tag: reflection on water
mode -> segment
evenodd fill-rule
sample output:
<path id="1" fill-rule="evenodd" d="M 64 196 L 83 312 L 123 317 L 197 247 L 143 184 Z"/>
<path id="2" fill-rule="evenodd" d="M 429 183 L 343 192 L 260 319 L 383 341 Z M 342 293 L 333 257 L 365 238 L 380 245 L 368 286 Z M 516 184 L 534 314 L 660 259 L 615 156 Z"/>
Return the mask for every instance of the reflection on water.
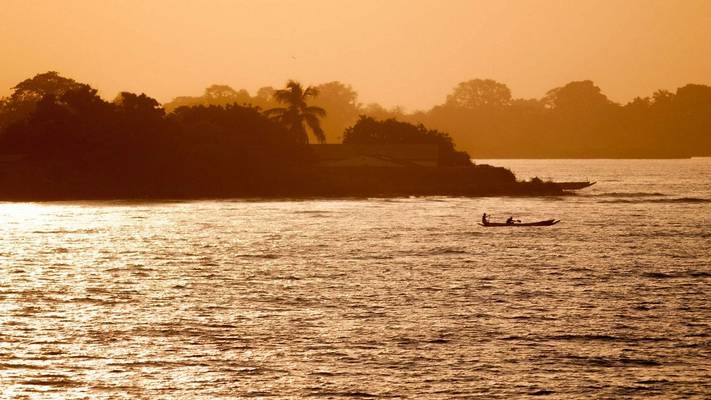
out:
<path id="1" fill-rule="evenodd" d="M 320 397 L 507 398 L 525 395 L 549 395 L 553 397 L 701 398 L 711 393 L 710 265 L 711 187 L 706 176 L 711 159 L 655 161 L 492 161 L 521 173 L 567 179 L 591 178 L 599 183 L 571 198 L 421 198 L 290 201 L 212 201 L 156 203 L 112 202 L 24 204 L 0 204 L 0 333 L 0 398 L 149 398 Z M 558 218 L 564 222 L 547 228 L 486 229 L 476 224 L 485 210 L 501 220 L 512 214 L 523 220 Z"/>

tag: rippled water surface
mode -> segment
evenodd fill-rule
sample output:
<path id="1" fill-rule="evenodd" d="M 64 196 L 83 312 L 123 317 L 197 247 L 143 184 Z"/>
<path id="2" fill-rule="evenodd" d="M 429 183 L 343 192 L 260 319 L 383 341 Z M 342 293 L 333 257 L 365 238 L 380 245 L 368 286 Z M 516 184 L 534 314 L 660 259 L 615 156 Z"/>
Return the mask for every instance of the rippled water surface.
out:
<path id="1" fill-rule="evenodd" d="M 286 397 L 505 398 L 533 396 L 548 398 L 709 398 L 711 388 L 711 159 L 654 161 L 502 160 L 481 161 L 510 167 L 522 177 L 538 175 L 563 180 L 592 179 L 599 183 L 571 197 L 537 198 L 426 198 L 254 201 L 35 203 L 1 203 L 0 213 L 0 398 L 185 398 Z M 523 220 L 561 218 L 557 226 L 532 228 L 484 228 L 476 225 L 484 211 L 503 221 L 509 214 Z"/>

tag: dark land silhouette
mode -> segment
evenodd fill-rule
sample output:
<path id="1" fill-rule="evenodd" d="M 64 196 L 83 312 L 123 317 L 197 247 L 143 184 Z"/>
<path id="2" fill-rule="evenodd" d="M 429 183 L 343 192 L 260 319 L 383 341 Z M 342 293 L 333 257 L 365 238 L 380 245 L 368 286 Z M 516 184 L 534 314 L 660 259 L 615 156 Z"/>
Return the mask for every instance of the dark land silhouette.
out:
<path id="1" fill-rule="evenodd" d="M 181 198 L 226 197 L 392 196 L 413 195 L 513 195 L 560 194 L 560 189 L 554 185 L 538 181 L 518 182 L 508 169 L 472 164 L 468 154 L 456 150 L 450 137 L 445 133 L 394 120 L 378 121 L 370 117 L 362 117 L 345 132 L 345 142 L 359 145 L 344 153 L 341 167 L 322 163 L 308 138 L 309 133 L 320 143 L 326 139 L 319 120 L 328 112 L 323 108 L 306 103 L 320 92 L 318 88 L 304 87 L 290 80 L 286 89 L 270 91 L 270 99 L 278 104 L 263 111 L 263 107 L 227 101 L 233 92 L 224 87 L 211 87 L 209 98 L 221 99 L 218 104 L 189 103 L 166 112 L 156 100 L 143 94 L 122 92 L 111 102 L 102 99 L 93 87 L 61 76 L 55 72 L 48 72 L 23 81 L 14 88 L 13 94 L 2 101 L 0 141 L 0 197 L 4 199 Z M 392 152 L 392 146 L 419 146 L 432 147 L 435 163 L 430 167 L 409 163 L 407 151 Z M 391 164 L 373 163 L 379 157 L 378 146 L 391 146 Z M 354 159 L 359 160 L 360 165 L 347 164 Z"/>
<path id="2" fill-rule="evenodd" d="M 572 82 L 549 91 L 542 99 L 514 99 L 506 85 L 492 80 L 475 79 L 458 84 L 444 102 L 428 111 L 408 113 L 374 104 L 360 105 L 357 93 L 348 85 L 335 81 L 307 88 L 291 80 L 284 89 L 262 88 L 255 95 L 223 85 L 210 85 L 202 96 L 177 98 L 164 106 L 148 95 L 122 92 L 112 101 L 103 100 L 93 87 L 49 71 L 18 83 L 9 97 L 0 99 L 0 194 L 3 198 L 212 197 L 283 196 L 318 196 L 558 194 L 561 188 L 538 180 L 519 183 L 509 170 L 472 164 L 469 158 L 667 158 L 711 155 L 711 86 L 689 84 L 672 92 L 661 90 L 623 105 L 612 103 L 592 81 Z M 424 168 L 408 156 L 406 146 L 431 146 L 435 168 Z M 321 160 L 325 150 L 317 150 L 309 143 L 342 143 L 349 149 L 336 160 Z"/>

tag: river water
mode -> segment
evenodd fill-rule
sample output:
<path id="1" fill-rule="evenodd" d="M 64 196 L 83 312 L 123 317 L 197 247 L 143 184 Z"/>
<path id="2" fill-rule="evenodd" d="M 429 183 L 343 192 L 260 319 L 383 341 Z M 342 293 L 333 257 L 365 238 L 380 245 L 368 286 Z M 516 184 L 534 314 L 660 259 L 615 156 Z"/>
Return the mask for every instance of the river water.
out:
<path id="1" fill-rule="evenodd" d="M 711 388 L 711 159 L 681 160 L 479 160 L 512 168 L 520 177 L 540 176 L 563 180 L 596 179 L 597 184 L 571 197 L 525 198 L 456 198 L 440 197 L 376 199 L 160 202 L 0 203 L 0 398 L 193 399 L 244 398 L 513 398 L 531 396 L 547 398 L 709 398 Z M 483 212 L 492 213 L 494 222 L 512 215 L 520 220 L 562 219 L 558 226 L 530 228 L 485 228 L 477 225 Z"/>

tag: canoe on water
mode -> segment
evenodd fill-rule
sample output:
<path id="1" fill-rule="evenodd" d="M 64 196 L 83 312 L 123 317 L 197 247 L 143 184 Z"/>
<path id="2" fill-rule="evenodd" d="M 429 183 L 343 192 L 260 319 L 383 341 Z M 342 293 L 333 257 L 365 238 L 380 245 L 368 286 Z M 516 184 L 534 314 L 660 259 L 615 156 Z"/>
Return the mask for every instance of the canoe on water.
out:
<path id="1" fill-rule="evenodd" d="M 525 223 L 518 222 L 510 224 L 505 223 L 501 223 L 489 222 L 485 224 L 480 223 L 479 225 L 486 227 L 511 227 L 534 226 L 549 226 L 554 225 L 560 222 L 560 220 L 550 219 L 541 221 Z"/>

